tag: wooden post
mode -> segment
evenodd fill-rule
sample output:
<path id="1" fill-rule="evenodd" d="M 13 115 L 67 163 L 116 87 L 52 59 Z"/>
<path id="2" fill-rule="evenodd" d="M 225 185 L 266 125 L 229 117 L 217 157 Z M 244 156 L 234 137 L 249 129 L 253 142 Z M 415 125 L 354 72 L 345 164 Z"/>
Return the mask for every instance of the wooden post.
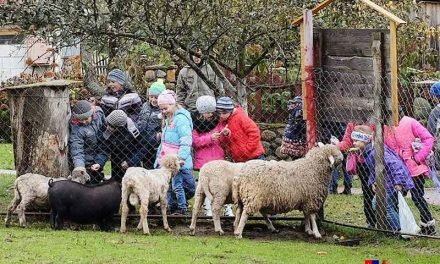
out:
<path id="1" fill-rule="evenodd" d="M 375 81 L 374 96 L 374 113 L 376 130 L 374 139 L 375 161 L 376 185 L 376 203 L 377 201 L 376 214 L 377 224 L 380 229 L 386 229 L 387 225 L 385 181 L 384 151 L 383 130 L 384 121 L 383 116 L 383 109 L 385 102 L 383 94 L 382 77 L 382 54 L 381 45 L 383 42 L 381 33 L 373 33 L 373 41 L 372 45 L 373 57 L 373 69 Z"/>
<path id="2" fill-rule="evenodd" d="M 392 112 L 392 116 L 393 123 L 396 127 L 399 122 L 399 111 L 398 88 L 398 72 L 397 49 L 397 25 L 395 21 L 390 21 L 390 56 L 391 78 L 391 92 Z"/>
<path id="3" fill-rule="evenodd" d="M 8 95 L 11 114 L 11 121 L 15 166 L 17 172 L 17 176 L 27 173 L 35 173 L 44 175 L 50 177 L 67 177 L 69 174 L 68 157 L 68 145 L 70 109 L 69 100 L 69 84 L 74 82 L 58 80 L 60 81 L 55 81 L 5 88 Z"/>
<path id="4" fill-rule="evenodd" d="M 317 141 L 317 123 L 316 119 L 315 92 L 314 56 L 313 35 L 313 15 L 311 10 L 304 10 L 304 22 L 303 26 L 304 48 L 304 58 L 303 62 L 304 66 L 304 83 L 306 92 L 304 96 L 304 100 L 306 105 L 306 113 L 307 135 L 308 149 L 314 147 Z"/>

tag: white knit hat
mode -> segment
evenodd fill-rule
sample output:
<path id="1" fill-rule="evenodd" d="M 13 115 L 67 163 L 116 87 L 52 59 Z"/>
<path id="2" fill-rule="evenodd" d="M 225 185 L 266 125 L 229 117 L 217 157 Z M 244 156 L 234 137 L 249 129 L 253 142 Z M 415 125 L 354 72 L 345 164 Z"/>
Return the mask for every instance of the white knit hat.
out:
<path id="1" fill-rule="evenodd" d="M 127 123 L 127 117 L 126 113 L 122 110 L 113 110 L 106 118 L 106 120 L 109 125 L 115 127 L 121 127 L 126 125 Z"/>
<path id="2" fill-rule="evenodd" d="M 206 96 L 201 96 L 197 99 L 196 103 L 196 107 L 199 113 L 202 114 L 207 113 L 211 113 L 216 111 L 216 100 L 213 96 L 205 95 Z"/>

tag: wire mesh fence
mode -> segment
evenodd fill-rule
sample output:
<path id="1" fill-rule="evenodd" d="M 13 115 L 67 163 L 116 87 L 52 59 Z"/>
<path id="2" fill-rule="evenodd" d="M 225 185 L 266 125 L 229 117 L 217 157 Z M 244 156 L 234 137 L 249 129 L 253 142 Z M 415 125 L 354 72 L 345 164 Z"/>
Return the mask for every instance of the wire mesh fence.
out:
<path id="1" fill-rule="evenodd" d="M 87 184 L 100 183 L 107 176 L 121 182 L 128 167 L 156 168 L 165 154 L 177 153 L 182 161 L 179 177 L 173 178 L 168 202 L 170 213 L 189 208 L 188 203 L 194 194 L 196 186 L 195 178 L 205 163 L 211 160 L 224 159 L 236 162 L 243 162 L 255 159 L 282 160 L 292 161 L 302 157 L 307 153 L 307 125 L 303 118 L 302 105 L 306 99 L 295 95 L 291 86 L 269 93 L 265 90 L 251 96 L 249 110 L 254 111 L 250 119 L 237 104 L 225 98 L 204 98 L 197 103 L 196 111 L 188 111 L 176 104 L 172 93 L 163 95 L 154 94 L 144 98 L 136 93 L 109 94 L 88 100 L 69 101 L 69 87 L 60 85 L 55 87 L 25 88 L 2 91 L 0 138 L 0 169 L 16 170 L 17 174 L 36 173 L 51 177 L 82 175 L 86 172 L 90 177 Z M 337 145 L 344 155 L 344 161 L 328 175 L 328 196 L 324 209 L 325 219 L 341 223 L 407 233 L 436 234 L 436 219 L 440 218 L 440 197 L 436 166 L 438 167 L 436 138 L 438 134 L 436 98 L 429 92 L 432 84 L 411 80 L 401 80 L 399 90 L 400 124 L 393 127 L 391 115 L 390 85 L 386 76 L 381 80 L 383 105 L 374 104 L 375 78 L 351 73 L 340 73 L 317 70 L 315 74 L 317 139 L 324 143 Z M 374 110 L 383 108 L 383 120 L 379 120 Z M 383 133 L 383 144 L 378 146 L 377 133 Z M 376 159 L 382 148 L 383 161 Z M 413 214 L 416 222 L 408 221 Z M 378 130 L 381 123 L 385 125 Z"/>

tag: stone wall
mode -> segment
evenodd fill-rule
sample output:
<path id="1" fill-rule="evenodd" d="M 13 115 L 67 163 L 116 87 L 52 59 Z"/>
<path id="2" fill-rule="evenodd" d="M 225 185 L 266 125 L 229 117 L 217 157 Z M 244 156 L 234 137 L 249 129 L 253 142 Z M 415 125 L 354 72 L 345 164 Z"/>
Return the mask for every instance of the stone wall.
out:
<path id="1" fill-rule="evenodd" d="M 283 135 L 286 124 L 282 123 L 257 123 L 260 128 L 261 132 L 262 143 L 264 147 L 265 151 L 266 158 L 269 160 L 290 160 L 289 156 L 281 153 L 280 150 Z"/>

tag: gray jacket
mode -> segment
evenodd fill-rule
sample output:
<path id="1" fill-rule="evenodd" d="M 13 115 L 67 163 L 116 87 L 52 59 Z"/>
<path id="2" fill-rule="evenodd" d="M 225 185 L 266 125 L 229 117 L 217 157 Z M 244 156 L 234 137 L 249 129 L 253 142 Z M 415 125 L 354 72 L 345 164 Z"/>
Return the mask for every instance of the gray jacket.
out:
<path id="1" fill-rule="evenodd" d="M 108 158 L 103 149 L 103 133 L 105 130 L 105 118 L 104 113 L 100 107 L 96 107 L 92 122 L 90 124 L 86 125 L 77 124 L 73 121 L 70 122 L 70 130 L 69 145 L 70 157 L 73 163 L 74 167 L 84 167 L 92 165 L 96 163 L 103 167 Z"/>
<path id="2" fill-rule="evenodd" d="M 199 68 L 205 75 L 205 76 L 215 84 L 217 89 L 213 90 L 201 79 L 193 69 L 186 65 L 179 73 L 176 86 L 177 102 L 189 110 L 194 111 L 196 110 L 196 102 L 197 98 L 204 95 L 208 95 L 216 97 L 223 96 L 225 95 L 225 92 L 222 81 L 217 76 L 209 64 L 205 63 Z"/>

